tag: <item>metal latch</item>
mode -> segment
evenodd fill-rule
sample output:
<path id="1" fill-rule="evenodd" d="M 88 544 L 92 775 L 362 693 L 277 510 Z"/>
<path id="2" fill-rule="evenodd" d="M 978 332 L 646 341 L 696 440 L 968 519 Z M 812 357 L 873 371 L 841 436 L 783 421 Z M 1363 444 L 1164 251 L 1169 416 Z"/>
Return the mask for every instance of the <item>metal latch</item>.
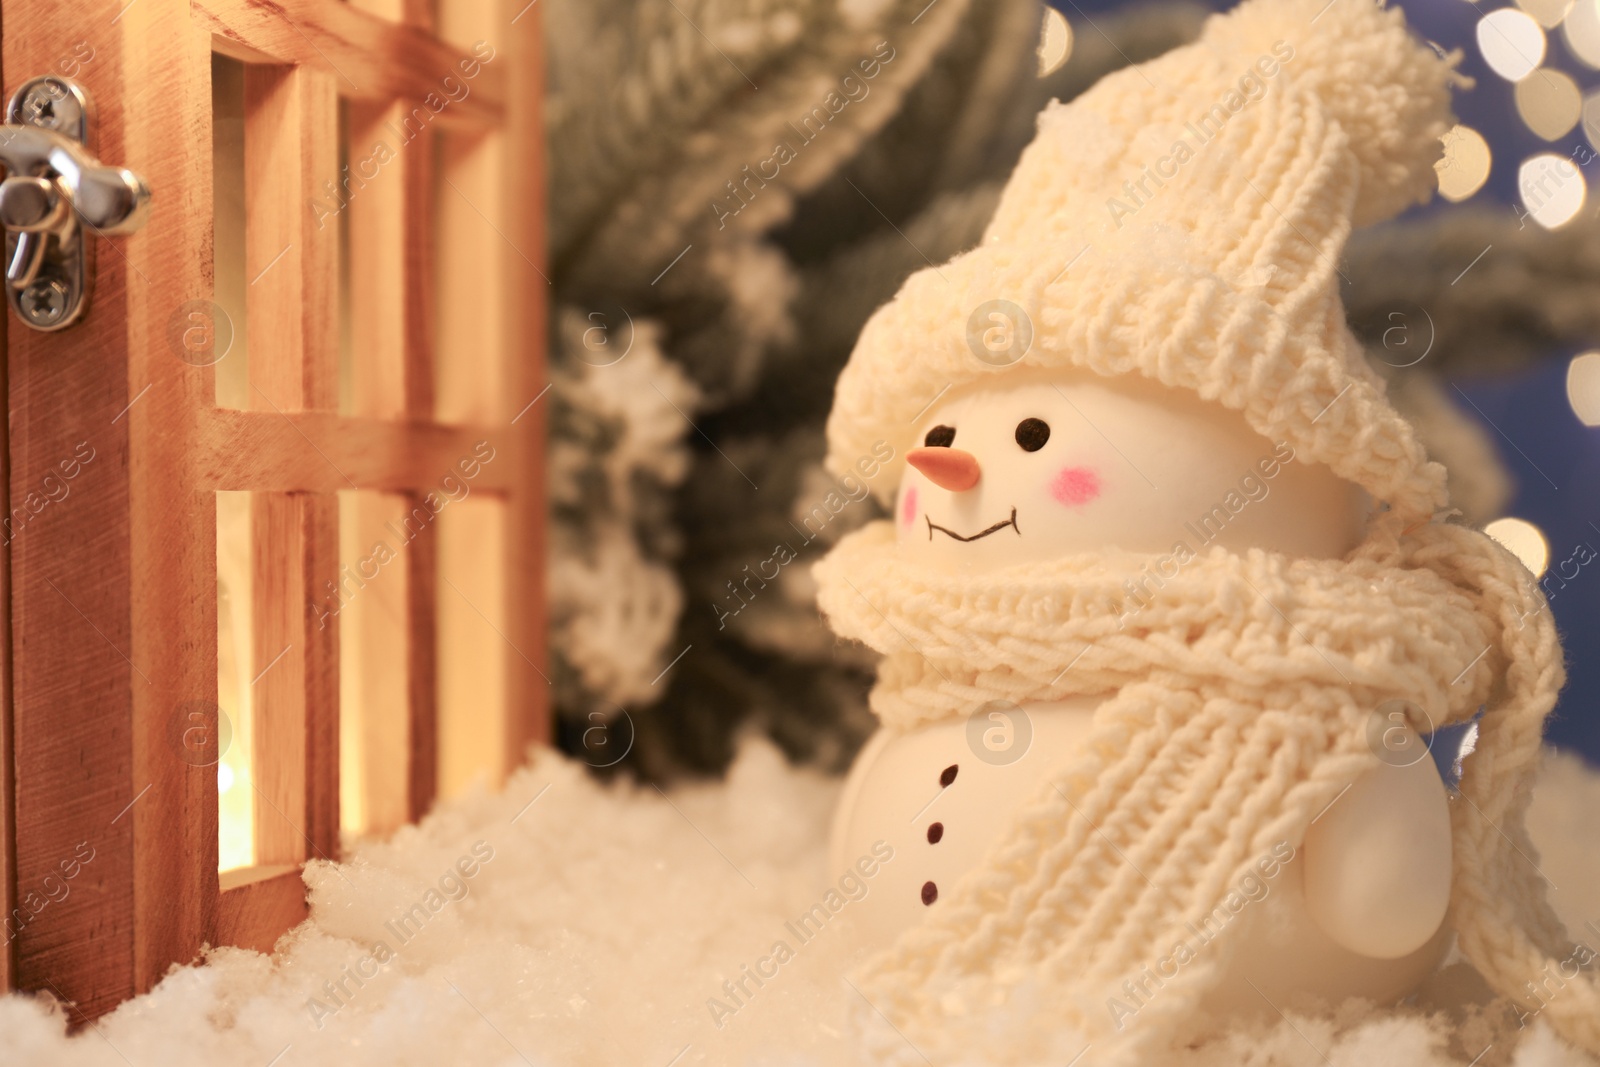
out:
<path id="1" fill-rule="evenodd" d="M 5 228 L 5 288 L 8 301 L 25 324 L 42 331 L 62 330 L 86 312 L 93 274 L 92 245 L 85 237 L 132 233 L 143 224 L 151 192 L 142 177 L 127 169 L 101 165 L 92 153 L 93 109 L 89 94 L 73 80 L 46 75 L 24 82 L 10 101 L 0 137 L 0 163 L 6 174 L 0 185 L 0 224 Z"/>

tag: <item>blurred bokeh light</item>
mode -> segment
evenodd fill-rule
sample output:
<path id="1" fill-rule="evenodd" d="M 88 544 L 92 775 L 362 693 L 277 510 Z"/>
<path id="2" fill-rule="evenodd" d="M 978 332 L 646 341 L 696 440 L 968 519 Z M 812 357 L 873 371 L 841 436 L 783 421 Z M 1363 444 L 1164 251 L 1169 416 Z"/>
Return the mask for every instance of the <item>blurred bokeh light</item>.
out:
<path id="1" fill-rule="evenodd" d="M 1566 390 L 1569 403 L 1576 417 L 1587 426 L 1600 428 L 1600 352 L 1591 351 L 1574 357 L 1569 364 L 1566 379 Z"/>
<path id="2" fill-rule="evenodd" d="M 1071 53 L 1073 39 L 1071 27 L 1064 15 L 1056 9 L 1046 7 L 1037 55 L 1038 59 L 1038 75 L 1042 78 L 1053 73 L 1066 63 Z"/>
<path id="3" fill-rule="evenodd" d="M 1465 200 L 1481 189 L 1490 174 L 1492 163 L 1492 153 L 1486 140 L 1475 129 L 1458 124 L 1444 136 L 1444 155 L 1436 164 L 1441 195 L 1452 202 Z"/>
<path id="4" fill-rule="evenodd" d="M 1515 82 L 1527 77 L 1538 68 L 1544 57 L 1546 46 L 1545 34 L 1537 21 L 1525 12 L 1514 8 L 1501 8 L 1485 15 L 1477 25 L 1477 40 L 1483 56 L 1492 71 L 1506 79 Z"/>
<path id="5" fill-rule="evenodd" d="M 1520 559 L 1536 579 L 1542 576 L 1548 566 L 1549 548 L 1546 538 L 1537 526 L 1523 519 L 1512 517 L 1507 517 L 1491 521 L 1484 527 L 1484 531 Z"/>

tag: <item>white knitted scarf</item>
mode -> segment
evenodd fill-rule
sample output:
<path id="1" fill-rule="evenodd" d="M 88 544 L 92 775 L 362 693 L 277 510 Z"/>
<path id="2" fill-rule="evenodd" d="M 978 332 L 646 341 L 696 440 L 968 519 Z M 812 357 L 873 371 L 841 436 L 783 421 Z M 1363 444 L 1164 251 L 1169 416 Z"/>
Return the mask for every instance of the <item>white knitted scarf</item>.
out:
<path id="1" fill-rule="evenodd" d="M 876 1008 L 920 1043 L 937 1046 L 949 1017 L 994 1003 L 1024 984 L 1050 1014 L 1088 1034 L 1106 1029 L 1106 997 L 1183 938 L 1186 924 L 1211 914 L 1263 853 L 1284 840 L 1298 847 L 1311 820 L 1356 776 L 1378 764 L 1366 731 L 1375 709 L 1398 698 L 1422 708 L 1435 726 L 1467 720 L 1486 706 L 1452 811 L 1454 866 L 1450 919 L 1461 950 L 1496 991 L 1535 1010 L 1575 1043 L 1600 1052 L 1600 995 L 1591 972 L 1570 980 L 1573 948 L 1548 904 L 1522 821 L 1541 749 L 1542 725 L 1564 680 L 1560 646 L 1543 597 L 1522 565 L 1479 531 L 1438 520 L 1405 530 L 1386 514 L 1344 560 L 1298 559 L 1256 550 L 1239 555 L 1216 546 L 1181 565 L 1139 557 L 1078 556 L 978 575 L 953 575 L 908 561 L 896 551 L 892 523 L 878 522 L 845 538 L 816 569 L 820 606 L 837 632 L 885 655 L 871 704 L 888 729 L 902 729 L 969 712 L 996 698 L 1019 703 L 1101 695 L 1089 740 L 1061 766 L 944 906 L 865 966 L 857 980 Z M 1136 1020 L 1140 1043 L 1180 1031 L 1224 959 L 1182 972 Z M 1558 972 L 1569 977 L 1559 994 L 1534 1000 L 1524 984 Z"/>

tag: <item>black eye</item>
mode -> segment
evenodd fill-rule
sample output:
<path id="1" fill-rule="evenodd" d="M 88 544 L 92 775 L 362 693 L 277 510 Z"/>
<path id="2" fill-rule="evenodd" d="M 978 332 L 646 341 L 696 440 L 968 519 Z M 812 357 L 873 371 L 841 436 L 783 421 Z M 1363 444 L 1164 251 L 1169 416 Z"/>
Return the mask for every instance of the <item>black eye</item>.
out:
<path id="1" fill-rule="evenodd" d="M 925 436 L 924 445 L 928 447 L 950 447 L 953 443 L 956 433 L 955 428 L 944 425 L 939 425 L 929 430 Z"/>
<path id="2" fill-rule="evenodd" d="M 1042 448 L 1048 441 L 1050 434 L 1050 426 L 1045 422 L 1037 418 L 1028 418 L 1021 421 L 1016 427 L 1015 438 L 1018 445 L 1027 452 L 1035 452 Z"/>

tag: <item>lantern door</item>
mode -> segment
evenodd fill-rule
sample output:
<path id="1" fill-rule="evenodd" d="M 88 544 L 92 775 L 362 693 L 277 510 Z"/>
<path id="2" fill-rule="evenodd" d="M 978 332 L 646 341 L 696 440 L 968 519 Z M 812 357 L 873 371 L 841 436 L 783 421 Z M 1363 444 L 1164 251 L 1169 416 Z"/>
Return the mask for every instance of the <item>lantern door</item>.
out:
<path id="1" fill-rule="evenodd" d="M 6 315 L 4 377 L 9 411 L 0 596 L 5 728 L 0 730 L 7 950 L 0 959 L 4 986 L 55 992 L 83 1019 L 105 1012 L 214 943 L 265 948 L 306 913 L 301 865 L 339 856 L 342 836 L 393 830 L 476 776 L 501 777 L 545 731 L 541 506 L 544 295 L 537 13 L 528 4 L 478 0 L 0 0 L 5 93 L 43 75 L 82 89 L 92 156 L 141 176 L 152 195 L 142 227 L 121 236 L 78 227 L 88 265 L 84 310 L 67 326 Z M 15 213 L 52 192 L 38 181 L 8 193 Z M 35 105 L 24 120 L 48 126 L 71 108 Z"/>

